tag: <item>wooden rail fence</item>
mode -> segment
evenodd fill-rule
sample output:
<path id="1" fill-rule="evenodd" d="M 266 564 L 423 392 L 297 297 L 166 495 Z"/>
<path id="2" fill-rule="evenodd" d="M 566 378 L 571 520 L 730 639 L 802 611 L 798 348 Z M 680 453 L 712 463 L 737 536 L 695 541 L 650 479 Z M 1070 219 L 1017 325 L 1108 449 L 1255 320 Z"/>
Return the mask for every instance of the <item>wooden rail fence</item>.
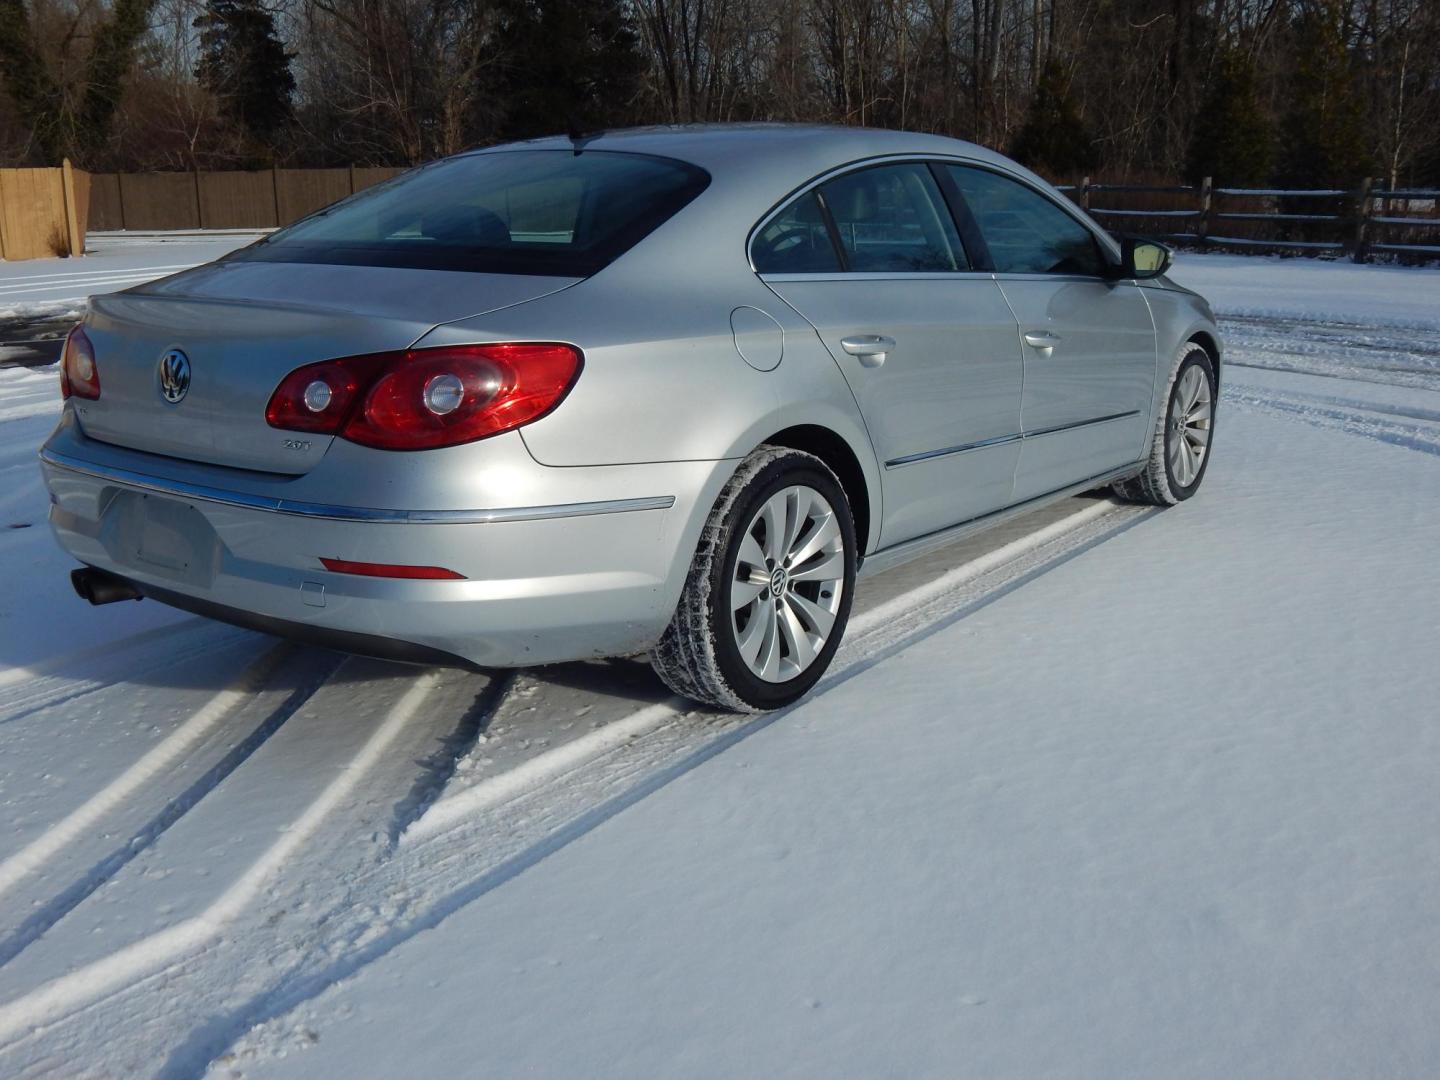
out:
<path id="1" fill-rule="evenodd" d="M 399 174 L 403 169 L 382 167 L 88 174 L 66 163 L 59 169 L 0 169 L 0 257 L 12 260 L 83 252 L 86 230 L 164 230 L 274 228 Z M 1113 231 L 1136 233 L 1204 249 L 1300 251 L 1344 255 L 1362 263 L 1378 253 L 1407 262 L 1440 260 L 1440 189 L 1391 189 L 1368 179 L 1357 189 L 1270 189 L 1217 187 L 1208 178 L 1198 185 L 1133 185 L 1094 183 L 1088 177 L 1059 188 Z"/>
<path id="2" fill-rule="evenodd" d="M 271 228 L 288 224 L 312 212 L 402 172 L 402 168 L 352 167 L 329 169 L 273 169 L 254 171 L 205 171 L 157 173 L 106 173 L 93 175 L 90 217 L 93 230 L 171 230 L 249 228 Z"/>
<path id="3" fill-rule="evenodd" d="M 1115 232 L 1128 232 L 1204 249 L 1303 251 L 1347 256 L 1357 262 L 1368 262 L 1378 252 L 1410 263 L 1440 259 L 1440 189 L 1389 189 L 1380 181 L 1366 180 L 1356 189 L 1268 189 L 1216 187 L 1208 177 L 1199 185 L 1125 185 L 1092 183 L 1087 176 L 1079 184 L 1059 185 L 1060 190 Z"/>
<path id="4" fill-rule="evenodd" d="M 0 168 L 0 258 L 11 261 L 63 255 L 81 255 L 84 251 L 91 179 L 85 171 L 74 169 L 67 159 L 60 168 Z"/>

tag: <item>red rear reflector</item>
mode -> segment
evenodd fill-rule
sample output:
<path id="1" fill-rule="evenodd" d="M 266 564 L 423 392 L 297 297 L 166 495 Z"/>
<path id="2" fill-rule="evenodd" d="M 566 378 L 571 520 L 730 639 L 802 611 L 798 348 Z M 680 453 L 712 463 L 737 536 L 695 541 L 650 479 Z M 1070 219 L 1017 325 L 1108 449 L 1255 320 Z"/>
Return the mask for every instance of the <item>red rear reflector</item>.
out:
<path id="1" fill-rule="evenodd" d="M 425 580 L 464 580 L 465 576 L 443 567 L 372 563 L 321 557 L 320 561 L 326 569 L 333 572 L 372 577 Z"/>

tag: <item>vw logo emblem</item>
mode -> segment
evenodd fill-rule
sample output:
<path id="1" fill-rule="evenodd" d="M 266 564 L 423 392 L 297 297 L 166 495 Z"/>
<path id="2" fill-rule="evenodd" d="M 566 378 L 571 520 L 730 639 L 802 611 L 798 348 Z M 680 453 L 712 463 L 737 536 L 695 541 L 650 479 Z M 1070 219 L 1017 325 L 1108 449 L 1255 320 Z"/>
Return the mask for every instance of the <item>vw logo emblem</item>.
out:
<path id="1" fill-rule="evenodd" d="M 172 404 L 180 402 L 187 394 L 191 380 L 191 366 L 187 355 L 179 349 L 171 349 L 161 356 L 158 367 L 159 384 L 163 397 Z"/>
<path id="2" fill-rule="evenodd" d="M 783 595 L 788 584 L 788 575 L 784 568 L 777 567 L 772 574 L 769 584 L 771 595 L 777 599 Z"/>

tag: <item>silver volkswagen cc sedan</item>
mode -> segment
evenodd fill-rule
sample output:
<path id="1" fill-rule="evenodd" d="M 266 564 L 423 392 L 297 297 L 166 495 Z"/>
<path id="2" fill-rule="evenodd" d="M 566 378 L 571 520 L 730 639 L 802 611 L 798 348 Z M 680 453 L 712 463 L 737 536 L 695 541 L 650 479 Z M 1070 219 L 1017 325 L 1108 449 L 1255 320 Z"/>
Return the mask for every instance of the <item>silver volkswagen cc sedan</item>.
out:
<path id="1" fill-rule="evenodd" d="M 1222 344 L 1207 303 L 1165 278 L 1170 252 L 1152 242 L 1116 241 L 1048 184 L 999 154 L 957 140 L 893 131 L 774 124 L 633 130 L 498 146 L 434 162 L 322 211 L 220 261 L 93 301 L 62 357 L 63 417 L 41 454 L 58 542 L 85 566 L 72 574 L 78 593 L 96 603 L 142 596 L 251 627 L 377 655 L 505 667 L 647 652 L 666 684 L 691 699 L 739 710 L 774 709 L 802 696 L 824 672 L 842 639 L 859 569 L 881 570 L 1050 499 L 1108 486 L 1125 498 L 1170 505 L 1195 493 L 1209 464 Z"/>

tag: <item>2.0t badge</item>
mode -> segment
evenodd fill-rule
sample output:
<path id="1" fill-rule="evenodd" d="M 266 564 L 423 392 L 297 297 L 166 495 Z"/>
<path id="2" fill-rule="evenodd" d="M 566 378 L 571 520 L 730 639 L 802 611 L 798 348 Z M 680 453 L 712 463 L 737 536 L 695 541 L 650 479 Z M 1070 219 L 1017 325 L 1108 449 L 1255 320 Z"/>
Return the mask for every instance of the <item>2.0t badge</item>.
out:
<path id="1" fill-rule="evenodd" d="M 191 380 L 191 366 L 187 355 L 179 349 L 171 349 L 162 355 L 158 367 L 159 384 L 163 397 L 172 404 L 180 402 L 187 394 Z"/>

